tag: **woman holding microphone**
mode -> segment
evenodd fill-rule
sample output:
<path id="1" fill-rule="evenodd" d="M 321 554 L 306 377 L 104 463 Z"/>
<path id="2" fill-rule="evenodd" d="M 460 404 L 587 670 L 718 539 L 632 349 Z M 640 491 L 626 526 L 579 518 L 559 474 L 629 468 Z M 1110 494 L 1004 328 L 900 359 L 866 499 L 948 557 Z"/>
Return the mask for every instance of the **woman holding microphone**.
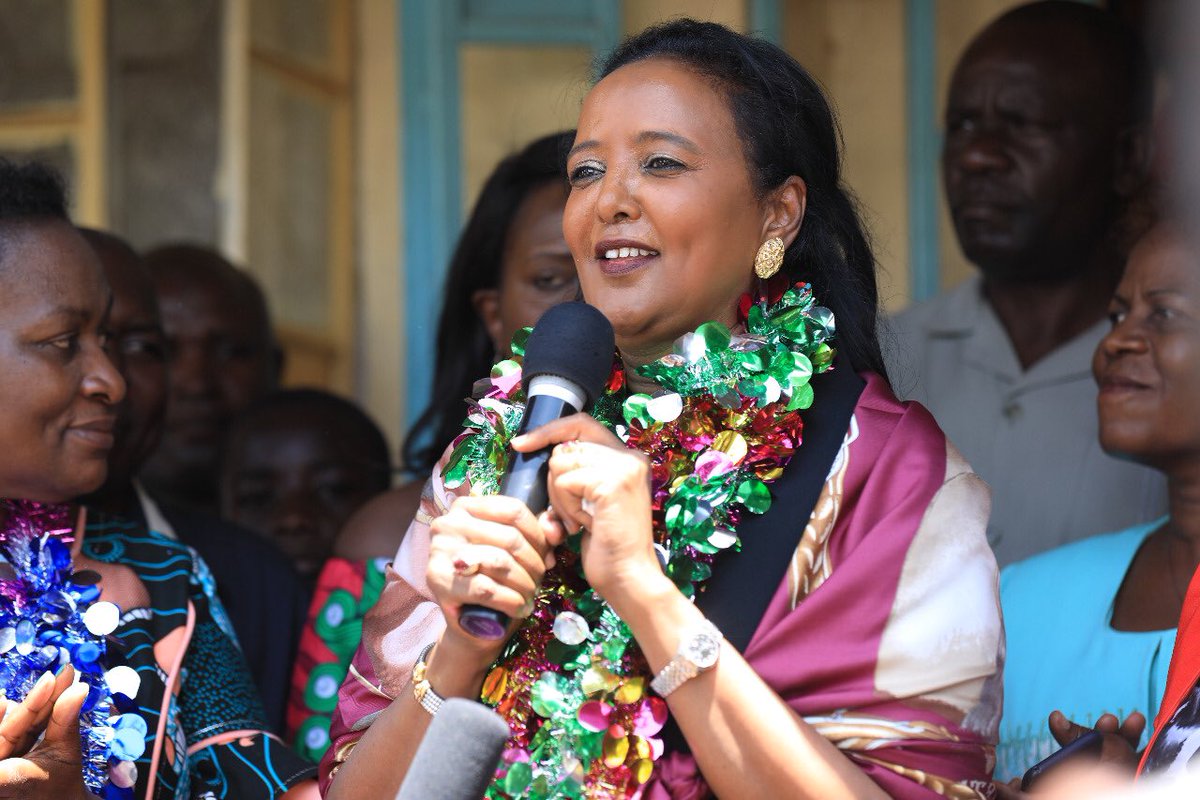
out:
<path id="1" fill-rule="evenodd" d="M 487 794 L 495 798 L 989 797 L 1002 650 L 994 561 L 984 539 L 988 493 L 921 407 L 896 401 L 887 383 L 877 341 L 874 260 L 851 199 L 841 183 L 837 132 L 830 108 L 812 78 L 779 48 L 709 23 L 680 20 L 645 31 L 616 49 L 584 102 L 567 170 L 571 188 L 563 224 L 585 299 L 613 323 L 619 359 L 592 416 L 577 414 L 508 441 L 522 407 L 509 364 L 499 365 L 465 432 L 435 470 L 432 494 L 405 539 L 341 693 L 321 777 L 328 798 L 387 796 L 396 791 L 440 697 L 484 699 L 506 718 L 514 736 Z M 550 510 L 537 518 L 520 502 L 493 494 L 501 470 L 488 456 L 509 447 L 526 453 L 550 445 Z M 507 642 L 476 639 L 457 624 L 463 605 L 491 607 L 513 618 Z"/>

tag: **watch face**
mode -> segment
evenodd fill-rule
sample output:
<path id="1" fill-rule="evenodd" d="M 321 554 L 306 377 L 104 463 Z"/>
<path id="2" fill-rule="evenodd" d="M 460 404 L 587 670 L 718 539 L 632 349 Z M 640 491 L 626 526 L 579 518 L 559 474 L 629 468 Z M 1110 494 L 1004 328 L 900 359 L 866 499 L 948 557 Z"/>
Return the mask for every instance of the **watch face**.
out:
<path id="1" fill-rule="evenodd" d="M 685 654 L 688 660 L 695 664 L 699 669 L 707 669 L 712 667 L 716 662 L 720 653 L 720 639 L 707 632 L 693 636 L 687 643 L 685 649 Z"/>

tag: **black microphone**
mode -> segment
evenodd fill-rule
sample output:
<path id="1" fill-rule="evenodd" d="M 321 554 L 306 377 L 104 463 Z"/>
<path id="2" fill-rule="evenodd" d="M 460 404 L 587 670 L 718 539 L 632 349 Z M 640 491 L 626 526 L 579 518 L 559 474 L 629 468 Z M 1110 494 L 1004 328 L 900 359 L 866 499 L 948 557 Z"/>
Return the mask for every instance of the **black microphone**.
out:
<path id="1" fill-rule="evenodd" d="M 445 701 L 431 722 L 414 756 L 406 776 L 396 796 L 396 800 L 478 800 L 483 797 L 497 767 L 510 732 L 504 719 L 483 704 L 460 698 L 450 698 Z"/>
<path id="2" fill-rule="evenodd" d="M 615 344 L 611 324 L 596 308 L 581 302 L 569 302 L 552 307 L 539 319 L 526 344 L 522 378 L 527 403 L 519 434 L 533 430 L 552 421 L 587 409 L 603 391 L 611 370 Z M 548 504 L 546 481 L 551 447 L 527 453 L 512 452 L 508 470 L 501 482 L 500 493 L 523 501 L 535 515 L 545 510 Z M 484 640 L 504 638 L 509 620 L 501 611 L 468 604 L 459 613 L 459 625 L 469 633 Z"/>

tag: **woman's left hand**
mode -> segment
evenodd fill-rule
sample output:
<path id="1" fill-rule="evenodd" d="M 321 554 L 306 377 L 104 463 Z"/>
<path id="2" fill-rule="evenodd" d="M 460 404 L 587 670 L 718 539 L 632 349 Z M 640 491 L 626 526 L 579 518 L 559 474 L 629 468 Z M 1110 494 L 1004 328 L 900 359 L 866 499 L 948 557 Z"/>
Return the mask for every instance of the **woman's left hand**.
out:
<path id="1" fill-rule="evenodd" d="M 584 572 L 591 586 L 615 607 L 625 598 L 646 587 L 646 581 L 664 577 L 653 547 L 649 464 L 645 456 L 624 446 L 610 431 L 590 416 L 580 413 L 551 422 L 512 441 L 515 450 L 529 452 L 555 444 L 549 463 L 548 492 L 553 511 L 568 532 L 585 527 L 581 550 Z"/>
<path id="2" fill-rule="evenodd" d="M 72 684 L 74 672 L 68 665 L 58 676 L 43 678 L 20 703 L 9 701 L 0 725 L 0 799 L 13 798 L 56 800 L 91 797 L 82 780 L 79 715 L 88 691 L 85 683 Z"/>

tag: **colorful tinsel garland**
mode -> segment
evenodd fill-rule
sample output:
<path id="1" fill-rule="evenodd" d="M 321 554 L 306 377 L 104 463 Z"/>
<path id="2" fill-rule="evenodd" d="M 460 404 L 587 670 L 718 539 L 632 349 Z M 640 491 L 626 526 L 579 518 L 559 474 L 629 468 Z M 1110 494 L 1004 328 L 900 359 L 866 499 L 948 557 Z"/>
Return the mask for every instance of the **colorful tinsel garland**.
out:
<path id="1" fill-rule="evenodd" d="M 90 689 L 80 716 L 81 751 L 84 783 L 92 794 L 109 799 L 132 798 L 137 775 L 135 760 L 144 753 L 147 728 L 133 701 L 141 680 L 135 671 L 123 665 L 106 670 L 107 637 L 119 625 L 120 611 L 114 604 L 100 600 L 99 575 L 88 571 L 74 571 L 69 546 L 74 537 L 70 506 L 3 499 L 0 503 L 0 555 L 9 568 L 0 579 L 0 697 L 16 701 L 25 697 L 45 672 L 56 672 L 69 662 Z"/>
<path id="2" fill-rule="evenodd" d="M 638 370 L 663 388 L 653 395 L 633 394 L 624 398 L 624 375 L 618 365 L 593 413 L 631 447 L 648 455 L 652 464 L 655 543 L 668 574 L 689 598 L 710 575 L 716 552 L 741 549 L 736 530 L 743 513 L 763 514 L 772 503 L 768 485 L 780 476 L 802 439 L 801 411 L 812 404 L 811 376 L 830 368 L 834 322 L 832 312 L 816 304 L 809 284 L 774 284 L 779 295 L 739 304 L 745 333 L 733 333 L 721 323 L 709 322 L 680 338 L 671 354 Z M 648 692 L 649 669 L 627 626 L 587 584 L 578 555 L 578 538 L 573 538 L 558 552 L 558 566 L 545 577 L 532 614 L 511 639 L 484 683 L 481 697 L 507 718 L 513 735 L 487 797 L 496 800 L 559 798 L 639 798 L 664 747 L 657 736 L 667 720 L 666 701 Z M 513 340 L 514 358 L 495 365 L 488 394 L 472 406 L 465 431 L 457 440 L 442 475 L 451 489 L 469 481 L 472 494 L 495 494 L 507 463 L 508 444 L 523 415 L 520 363 L 526 331 Z"/>

